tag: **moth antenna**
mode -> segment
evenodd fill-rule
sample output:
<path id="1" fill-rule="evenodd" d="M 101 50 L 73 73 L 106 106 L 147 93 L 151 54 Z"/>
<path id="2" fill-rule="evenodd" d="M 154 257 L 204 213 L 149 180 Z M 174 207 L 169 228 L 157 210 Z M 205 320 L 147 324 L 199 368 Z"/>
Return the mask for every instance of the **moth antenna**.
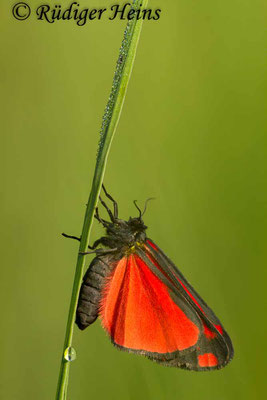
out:
<path id="1" fill-rule="evenodd" d="M 147 207 L 148 202 L 151 200 L 155 200 L 155 198 L 151 197 L 153 198 L 148 198 L 145 203 L 144 209 L 141 215 L 142 216 L 145 214 Z"/>
<path id="2" fill-rule="evenodd" d="M 135 206 L 139 212 L 139 219 L 141 219 L 142 215 L 142 211 L 141 210 L 137 204 L 137 200 L 134 200 L 133 202 Z"/>

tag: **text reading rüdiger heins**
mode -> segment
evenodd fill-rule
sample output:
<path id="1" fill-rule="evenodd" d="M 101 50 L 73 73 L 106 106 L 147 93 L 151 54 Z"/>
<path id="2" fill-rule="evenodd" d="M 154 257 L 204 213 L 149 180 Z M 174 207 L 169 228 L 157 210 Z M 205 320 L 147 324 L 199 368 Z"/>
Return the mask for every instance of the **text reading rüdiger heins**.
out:
<path id="1" fill-rule="evenodd" d="M 122 5 L 118 4 L 111 5 L 109 9 L 105 8 L 81 8 L 79 2 L 72 2 L 69 6 L 64 8 L 60 5 L 55 5 L 53 6 L 46 4 L 40 6 L 36 9 L 37 19 L 45 21 L 49 23 L 53 23 L 59 20 L 72 20 L 76 21 L 77 25 L 81 26 L 85 25 L 87 21 L 98 20 L 106 18 L 109 20 L 113 20 L 117 19 L 124 20 L 140 19 L 147 20 L 158 20 L 161 15 L 161 8 L 153 9 L 149 8 L 143 9 L 141 7 L 137 9 L 133 9 L 131 3 L 126 3 Z"/>

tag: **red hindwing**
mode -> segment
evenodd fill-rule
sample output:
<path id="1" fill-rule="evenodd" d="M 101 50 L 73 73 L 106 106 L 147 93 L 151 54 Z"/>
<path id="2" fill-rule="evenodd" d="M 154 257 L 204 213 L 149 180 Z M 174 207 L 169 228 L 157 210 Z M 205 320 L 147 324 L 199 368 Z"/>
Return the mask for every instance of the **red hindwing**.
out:
<path id="1" fill-rule="evenodd" d="M 114 344 L 122 349 L 143 354 L 153 360 L 166 365 L 194 370 L 204 370 L 217 369 L 226 365 L 233 356 L 233 347 L 230 339 L 216 316 L 185 279 L 176 267 L 152 241 L 148 239 L 145 247 L 136 248 L 136 252 L 122 258 L 117 262 L 102 291 L 101 297 L 100 316 L 103 326 L 109 334 Z"/>

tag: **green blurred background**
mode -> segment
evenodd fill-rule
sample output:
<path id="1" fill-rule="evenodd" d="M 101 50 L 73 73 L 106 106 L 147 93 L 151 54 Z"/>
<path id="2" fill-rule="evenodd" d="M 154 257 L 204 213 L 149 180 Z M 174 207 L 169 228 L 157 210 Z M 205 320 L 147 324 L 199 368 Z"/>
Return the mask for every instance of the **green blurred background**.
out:
<path id="1" fill-rule="evenodd" d="M 71 367 L 69 398 L 75 400 L 92 399 L 180 399 L 260 399 L 265 395 L 266 367 L 266 232 L 266 124 L 264 112 L 266 107 L 265 2 L 260 0 L 202 0 L 150 0 L 150 7 L 162 7 L 161 20 L 145 22 L 124 108 L 111 150 L 105 177 L 106 186 L 119 202 L 120 216 L 124 218 L 137 214 L 132 202 L 136 198 L 141 206 L 147 197 L 157 197 L 149 206 L 145 218 L 149 234 L 182 270 L 185 275 L 222 320 L 234 343 L 235 357 L 231 364 L 223 370 L 210 373 L 195 373 L 159 366 L 141 357 L 120 352 L 113 347 L 98 322 L 82 333 L 75 328 L 74 343 L 78 355 Z M 80 28 L 72 21 L 50 24 L 36 20 L 33 15 L 26 21 L 16 21 L 10 12 L 15 1 L 2 1 L 0 5 L 1 91 L 1 254 L 1 362 L 0 398 L 7 400 L 49 400 L 54 399 L 77 252 L 77 244 L 61 237 L 61 232 L 79 235 L 92 178 L 102 114 L 108 97 L 125 21 L 93 21 Z M 115 4 L 109 0 L 84 0 L 80 6 L 105 6 Z M 94 223 L 91 242 L 102 234 L 102 228 Z M 28 0 L 32 8 L 40 4 L 35 0 Z"/>

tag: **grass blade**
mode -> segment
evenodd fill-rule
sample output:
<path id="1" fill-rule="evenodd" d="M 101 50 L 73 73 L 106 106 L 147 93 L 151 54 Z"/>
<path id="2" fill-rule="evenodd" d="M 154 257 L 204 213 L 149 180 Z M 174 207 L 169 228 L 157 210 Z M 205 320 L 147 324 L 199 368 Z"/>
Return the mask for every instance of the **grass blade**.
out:
<path id="1" fill-rule="evenodd" d="M 72 346 L 75 316 L 79 293 L 82 280 L 85 258 L 79 252 L 85 252 L 89 243 L 90 233 L 93 221 L 94 213 L 98 200 L 105 171 L 108 156 L 110 148 L 116 129 L 119 120 L 132 70 L 143 21 L 133 19 L 128 22 L 120 50 L 115 72 L 111 92 L 103 118 L 94 176 L 85 215 L 75 273 L 71 299 L 66 330 L 57 390 L 56 400 L 65 400 L 67 396 L 68 381 L 70 364 L 64 357 L 65 349 Z M 135 9 L 142 8 L 146 8 L 148 0 L 134 0 L 131 6 Z"/>

